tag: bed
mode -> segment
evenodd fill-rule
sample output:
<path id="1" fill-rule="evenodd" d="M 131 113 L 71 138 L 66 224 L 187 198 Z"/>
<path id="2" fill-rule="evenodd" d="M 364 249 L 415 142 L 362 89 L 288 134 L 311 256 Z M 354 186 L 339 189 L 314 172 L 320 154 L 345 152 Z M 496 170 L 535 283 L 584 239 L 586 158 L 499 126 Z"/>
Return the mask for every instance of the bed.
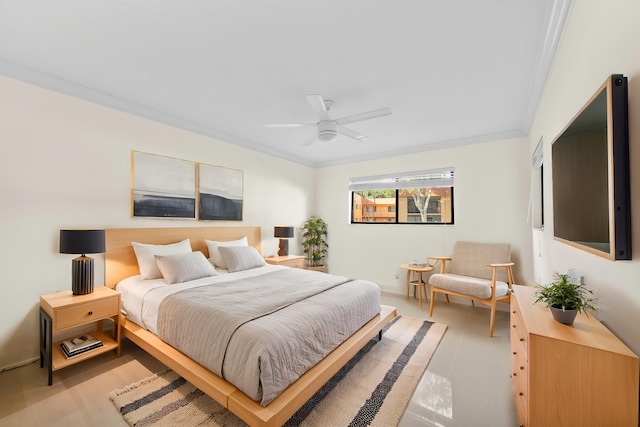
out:
<path id="1" fill-rule="evenodd" d="M 371 305 L 371 301 L 360 303 L 371 292 L 362 290 L 369 285 L 337 276 L 277 266 L 264 266 L 256 269 L 225 274 L 210 278 L 161 287 L 150 282 L 145 283 L 153 289 L 149 294 L 165 293 L 179 295 L 178 300 L 160 298 L 157 305 L 173 319 L 185 312 L 181 307 L 183 297 L 193 292 L 196 300 L 202 300 L 204 293 L 215 292 L 214 300 L 218 300 L 222 293 L 239 296 L 238 289 L 247 289 L 251 292 L 237 301 L 241 306 L 233 312 L 252 313 L 250 319 L 236 319 L 227 327 L 215 320 L 208 329 L 232 330 L 234 339 L 226 341 L 225 352 L 232 356 L 211 365 L 201 350 L 194 353 L 180 341 L 187 333 L 173 326 L 185 324 L 188 320 L 172 321 L 159 321 L 155 315 L 136 311 L 133 305 L 128 306 L 125 288 L 121 285 L 126 315 L 121 323 L 124 335 L 252 426 L 276 426 L 282 424 L 361 348 L 389 322 L 397 315 L 394 307 L 379 306 L 373 313 L 369 307 L 360 315 L 349 314 L 344 316 L 316 309 L 323 304 L 328 304 L 327 310 L 339 302 L 330 301 L 350 299 L 363 306 Z M 334 342 L 340 334 L 323 322 L 344 318 L 337 327 L 344 336 L 334 343 L 326 345 L 338 346 L 317 362 L 311 358 L 312 367 L 290 384 L 287 379 L 283 380 L 284 390 L 272 387 L 269 381 L 262 377 L 258 387 L 235 377 L 234 372 L 241 377 L 255 371 L 258 376 L 263 371 L 279 371 L 279 367 L 254 366 L 252 361 L 241 360 L 245 353 L 241 343 L 234 343 L 236 335 L 241 336 L 246 324 L 256 325 L 263 331 L 273 330 L 276 323 L 286 319 L 281 325 L 295 324 L 314 311 L 314 317 Z M 138 228 L 106 230 L 105 276 L 107 286 L 114 287 L 119 283 L 136 279 L 140 272 L 131 241 L 162 245 L 189 239 L 192 250 L 209 255 L 205 239 L 216 241 L 232 241 L 246 236 L 248 245 L 260 252 L 261 231 L 259 227 L 189 227 L 185 228 Z M 286 309 L 270 305 L 269 292 L 259 293 L 263 286 L 277 286 L 286 276 L 305 281 L 305 285 L 288 285 Z M 315 338 L 281 351 L 290 352 L 306 345 L 315 345 Z M 163 341 L 154 332 L 159 333 L 169 342 L 183 349 L 189 356 Z M 206 286 L 199 284 L 201 280 L 212 280 Z M 281 356 L 277 353 L 272 362 L 278 363 Z M 144 306 L 146 311 L 154 303 L 146 302 Z M 222 283 L 231 290 L 221 292 Z M 220 301 L 221 306 L 232 304 Z M 357 326 L 344 324 L 358 322 Z M 336 308 L 344 313 L 346 308 Z M 214 344 L 211 348 L 223 348 Z M 200 339 L 190 339 L 198 343 Z"/>

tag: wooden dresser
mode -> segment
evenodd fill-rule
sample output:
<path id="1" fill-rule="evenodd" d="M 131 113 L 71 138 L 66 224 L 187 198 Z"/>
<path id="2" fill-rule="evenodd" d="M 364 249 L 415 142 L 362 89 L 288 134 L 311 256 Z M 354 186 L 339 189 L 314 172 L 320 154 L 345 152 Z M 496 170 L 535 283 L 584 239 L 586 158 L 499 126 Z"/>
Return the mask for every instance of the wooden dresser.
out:
<path id="1" fill-rule="evenodd" d="M 592 315 L 578 314 L 573 325 L 564 325 L 555 321 L 544 303 L 533 304 L 535 288 L 531 287 L 514 285 L 511 301 L 511 328 L 512 378 L 519 425 L 524 427 L 575 426 L 583 427 L 596 426 L 638 426 L 638 413 L 640 366 L 638 357 Z"/>

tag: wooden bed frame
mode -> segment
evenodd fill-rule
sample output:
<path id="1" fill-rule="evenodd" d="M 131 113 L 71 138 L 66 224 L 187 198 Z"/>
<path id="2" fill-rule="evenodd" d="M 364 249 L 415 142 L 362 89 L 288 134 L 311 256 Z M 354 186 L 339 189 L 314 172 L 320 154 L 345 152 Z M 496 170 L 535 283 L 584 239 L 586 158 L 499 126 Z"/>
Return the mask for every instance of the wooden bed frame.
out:
<path id="1" fill-rule="evenodd" d="M 179 351 L 165 343 L 155 335 L 125 318 L 121 322 L 124 335 L 157 359 L 176 372 L 251 426 L 273 427 L 282 425 L 286 421 L 375 335 L 397 315 L 395 307 L 381 306 L 381 312 L 290 386 L 268 405 L 264 407 L 221 378 L 217 376 Z M 204 239 L 216 241 L 227 241 L 234 240 L 247 236 L 249 244 L 261 252 L 261 227 L 186 227 L 184 228 L 127 228 L 106 230 L 105 285 L 112 288 L 121 280 L 127 277 L 139 274 L 137 262 L 131 243 L 133 241 L 144 243 L 161 244 L 173 243 L 189 237 L 193 251 L 201 251 L 208 257 L 208 250 Z"/>

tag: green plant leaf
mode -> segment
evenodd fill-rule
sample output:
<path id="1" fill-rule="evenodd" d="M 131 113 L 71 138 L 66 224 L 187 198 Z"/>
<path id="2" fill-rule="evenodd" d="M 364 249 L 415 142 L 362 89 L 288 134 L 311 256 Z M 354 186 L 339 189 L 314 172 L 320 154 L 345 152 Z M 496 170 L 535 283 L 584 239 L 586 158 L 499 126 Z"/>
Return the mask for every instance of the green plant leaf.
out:
<path id="1" fill-rule="evenodd" d="M 569 283 L 569 275 L 556 273 L 554 282 L 545 286 L 537 286 L 538 289 L 534 295 L 536 299 L 533 303 L 543 302 L 548 307 L 554 307 L 564 310 L 575 310 L 588 315 L 588 311 L 597 312 L 597 305 L 600 301 L 593 296 L 593 291 L 589 290 L 582 284 Z"/>

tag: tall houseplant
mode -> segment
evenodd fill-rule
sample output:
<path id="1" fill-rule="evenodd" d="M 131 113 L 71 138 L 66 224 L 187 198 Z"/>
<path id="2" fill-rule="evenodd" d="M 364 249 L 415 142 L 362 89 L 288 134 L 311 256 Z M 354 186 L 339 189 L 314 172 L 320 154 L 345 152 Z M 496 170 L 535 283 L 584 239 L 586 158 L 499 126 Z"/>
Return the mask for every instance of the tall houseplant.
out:
<path id="1" fill-rule="evenodd" d="M 589 311 L 593 312 L 597 312 L 596 304 L 599 303 L 597 299 L 593 297 L 593 291 L 586 288 L 580 283 L 570 283 L 568 274 L 562 274 L 556 273 L 554 282 L 545 286 L 539 286 L 535 294 L 536 299 L 535 303 L 542 302 L 546 304 L 550 309 L 555 319 L 561 323 L 572 324 L 578 312 L 585 313 L 587 316 Z"/>
<path id="2" fill-rule="evenodd" d="M 306 257 L 307 267 L 319 267 L 324 266 L 324 259 L 327 253 L 328 245 L 326 241 L 327 231 L 327 225 L 324 220 L 315 216 L 311 216 L 302 226 L 302 234 L 303 240 L 302 244 Z"/>

